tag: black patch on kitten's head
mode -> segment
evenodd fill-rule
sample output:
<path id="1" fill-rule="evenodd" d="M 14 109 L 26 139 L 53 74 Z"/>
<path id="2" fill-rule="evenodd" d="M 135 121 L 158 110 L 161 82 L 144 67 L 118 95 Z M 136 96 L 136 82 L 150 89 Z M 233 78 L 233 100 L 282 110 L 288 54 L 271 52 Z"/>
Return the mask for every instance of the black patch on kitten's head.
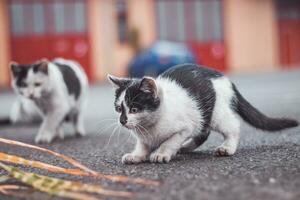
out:
<path id="1" fill-rule="evenodd" d="M 47 76 L 48 72 L 48 62 L 46 61 L 43 61 L 36 63 L 32 65 L 33 69 L 33 72 L 36 73 L 40 72 L 46 74 Z"/>
<path id="2" fill-rule="evenodd" d="M 113 86 L 115 88 L 124 88 L 128 86 L 132 81 L 132 79 L 125 78 L 121 78 L 113 76 L 108 74 L 107 77 L 107 78 Z"/>
<path id="3" fill-rule="evenodd" d="M 31 67 L 31 65 L 21 65 L 14 62 L 13 62 L 10 64 L 11 68 L 12 74 L 15 80 L 15 82 L 18 87 L 22 87 L 25 86 L 25 81 L 27 77 L 28 72 Z"/>
<path id="4" fill-rule="evenodd" d="M 119 78 L 114 76 L 108 75 L 107 77 L 110 82 L 116 90 L 115 91 L 115 103 L 117 102 L 121 95 L 124 90 L 125 92 L 125 102 L 129 109 L 133 108 L 137 108 L 139 113 L 146 110 L 149 111 L 154 111 L 158 108 L 160 104 L 160 100 L 158 96 L 158 90 L 154 79 L 149 77 L 145 77 L 141 79 L 135 79 Z"/>
<path id="5" fill-rule="evenodd" d="M 130 110 L 132 108 L 137 108 L 138 112 L 147 111 L 154 111 L 158 108 L 160 104 L 160 100 L 157 94 L 158 93 L 156 84 L 154 79 L 153 79 L 149 77 L 145 77 L 142 79 L 133 81 L 131 85 L 127 88 L 125 95 L 125 101 Z"/>
<path id="6" fill-rule="evenodd" d="M 118 100 L 121 94 L 128 86 L 132 81 L 132 79 L 122 78 L 116 77 L 111 75 L 107 75 L 107 78 L 108 80 L 115 89 L 115 103 Z"/>
<path id="7" fill-rule="evenodd" d="M 155 98 L 157 97 L 157 92 L 158 94 L 156 83 L 154 79 L 150 77 L 144 77 L 141 81 L 139 89 L 143 92 L 145 93 L 149 93 L 153 95 L 154 99 Z"/>
<path id="8" fill-rule="evenodd" d="M 18 87 L 23 87 L 26 85 L 25 82 L 26 79 L 29 71 L 31 69 L 33 69 L 33 72 L 36 73 L 40 72 L 46 74 L 47 76 L 48 72 L 48 66 L 47 62 L 41 61 L 43 62 L 40 62 L 32 64 L 19 64 L 15 62 L 11 62 L 11 64 L 10 65 L 13 76 L 16 81 L 17 82 L 15 82 Z"/>

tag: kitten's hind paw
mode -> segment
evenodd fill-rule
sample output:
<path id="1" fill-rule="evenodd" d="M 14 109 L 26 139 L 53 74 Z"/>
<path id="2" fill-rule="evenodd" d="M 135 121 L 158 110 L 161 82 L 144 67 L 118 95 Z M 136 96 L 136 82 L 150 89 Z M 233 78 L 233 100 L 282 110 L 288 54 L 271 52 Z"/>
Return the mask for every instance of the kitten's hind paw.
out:
<path id="1" fill-rule="evenodd" d="M 146 158 L 141 156 L 133 155 L 135 154 L 127 153 L 129 154 L 125 154 L 122 158 L 122 163 L 125 164 L 137 164 L 142 162 L 146 160 Z"/>
<path id="2" fill-rule="evenodd" d="M 86 132 L 83 126 L 78 126 L 80 127 L 76 127 L 75 130 L 75 136 L 78 137 L 82 137 L 86 136 Z"/>
<path id="3" fill-rule="evenodd" d="M 215 152 L 215 155 L 218 156 L 230 156 L 234 154 L 235 152 L 236 151 L 231 148 L 226 146 L 221 146 L 217 148 Z"/>
<path id="4" fill-rule="evenodd" d="M 75 136 L 78 137 L 82 137 L 86 136 L 86 132 L 85 131 L 81 131 L 79 132 L 78 130 L 76 133 L 75 131 Z"/>
<path id="5" fill-rule="evenodd" d="M 186 153 L 193 152 L 198 146 L 195 145 L 195 143 L 190 143 L 182 145 L 179 151 L 179 153 Z"/>
<path id="6" fill-rule="evenodd" d="M 155 152 L 151 154 L 150 157 L 150 162 L 155 163 L 168 163 L 171 159 L 171 155 L 164 153 L 159 153 Z"/>
<path id="7" fill-rule="evenodd" d="M 195 145 L 195 142 L 191 141 L 188 141 L 184 143 L 181 147 L 179 151 L 179 153 L 186 153 L 194 151 L 198 146 Z"/>

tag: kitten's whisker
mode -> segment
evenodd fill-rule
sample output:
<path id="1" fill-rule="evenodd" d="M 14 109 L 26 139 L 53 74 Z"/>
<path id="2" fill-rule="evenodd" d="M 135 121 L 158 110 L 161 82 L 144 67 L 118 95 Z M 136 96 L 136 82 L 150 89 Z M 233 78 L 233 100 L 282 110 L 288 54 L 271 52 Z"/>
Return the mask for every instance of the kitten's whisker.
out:
<path id="1" fill-rule="evenodd" d="M 151 134 L 148 129 L 141 125 L 140 125 L 147 133 L 147 134 L 150 138 L 151 141 L 155 143 L 156 138 L 155 135 Z"/>
<path id="2" fill-rule="evenodd" d="M 140 126 L 135 127 L 138 128 L 140 134 L 146 139 L 148 139 L 148 137 L 146 133 L 142 130 Z M 149 135 L 149 134 L 148 133 L 148 135 Z M 151 139 L 151 138 L 150 137 L 150 139 Z"/>
<path id="3" fill-rule="evenodd" d="M 132 135 L 132 130 L 131 132 L 130 130 L 129 135 L 125 141 L 120 147 L 121 147 L 125 146 L 131 137 Z"/>
<path id="4" fill-rule="evenodd" d="M 116 133 L 119 132 L 117 133 L 120 134 L 121 126 L 119 124 L 117 126 Z M 119 143 L 117 142 L 114 143 L 118 146 L 119 146 Z M 120 135 L 118 135 L 118 136 L 119 136 Z"/>
<path id="5" fill-rule="evenodd" d="M 137 124 L 138 128 L 139 126 L 142 133 L 144 129 L 144 131 L 145 131 L 147 135 L 145 136 L 147 137 L 151 137 L 149 138 L 153 140 L 154 138 L 155 137 L 151 134 L 149 132 L 145 127 L 139 124 Z M 143 130 L 141 130 L 142 127 Z"/>
<path id="6" fill-rule="evenodd" d="M 98 122 L 94 125 L 93 124 L 92 131 L 94 132 L 98 132 L 99 127 L 100 128 L 103 128 L 103 124 L 102 126 L 103 122 L 112 121 L 118 121 L 115 119 L 110 118 L 108 119 L 104 119 Z"/>
<path id="7" fill-rule="evenodd" d="M 137 126 L 141 128 L 149 134 L 149 132 L 146 128 L 139 124 L 136 124 Z"/>
<path id="8" fill-rule="evenodd" d="M 109 146 L 111 139 L 113 136 L 118 127 L 117 125 L 113 130 L 113 131 L 110 135 L 109 139 L 107 143 L 101 150 L 101 151 L 104 150 Z"/>
<path id="9" fill-rule="evenodd" d="M 139 135 L 140 135 L 145 138 L 145 137 L 142 132 L 137 125 L 135 128 L 134 126 L 134 131 Z"/>
<path id="10" fill-rule="evenodd" d="M 111 128 L 118 123 L 116 122 L 114 123 L 113 123 L 105 127 L 104 127 L 98 131 L 96 132 L 98 133 L 95 133 L 100 135 L 104 133 L 106 132 L 104 131 L 106 131 L 110 128 Z M 102 132 L 103 133 L 101 133 L 101 132 Z M 100 133 L 101 134 L 99 134 L 99 133 Z"/>
<path id="11" fill-rule="evenodd" d="M 116 123 L 110 123 L 112 124 L 108 124 L 108 126 L 105 126 L 101 128 L 101 129 L 97 131 L 97 134 L 101 133 L 100 134 L 100 135 L 104 133 L 105 133 L 106 130 L 114 126 Z"/>
<path id="12" fill-rule="evenodd" d="M 121 129 L 122 128 L 118 123 L 119 131 L 117 137 L 117 143 L 119 146 L 120 141 L 120 137 Z"/>
<path id="13" fill-rule="evenodd" d="M 105 119 L 101 120 L 94 125 L 97 126 L 97 127 L 103 123 L 103 122 L 112 121 L 117 121 L 117 119 L 109 118 L 110 119 Z"/>

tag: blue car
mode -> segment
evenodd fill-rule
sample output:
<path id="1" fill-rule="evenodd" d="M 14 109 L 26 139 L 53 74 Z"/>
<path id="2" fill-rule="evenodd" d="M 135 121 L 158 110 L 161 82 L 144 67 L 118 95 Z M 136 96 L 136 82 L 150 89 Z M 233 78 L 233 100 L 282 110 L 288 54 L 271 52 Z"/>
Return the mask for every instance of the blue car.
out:
<path id="1" fill-rule="evenodd" d="M 132 77 L 141 77 L 145 75 L 156 76 L 162 73 L 171 67 L 178 64 L 187 63 L 195 63 L 196 61 L 195 57 L 191 51 L 183 44 L 165 41 L 158 41 L 153 46 L 136 56 L 129 65 L 129 75 Z"/>

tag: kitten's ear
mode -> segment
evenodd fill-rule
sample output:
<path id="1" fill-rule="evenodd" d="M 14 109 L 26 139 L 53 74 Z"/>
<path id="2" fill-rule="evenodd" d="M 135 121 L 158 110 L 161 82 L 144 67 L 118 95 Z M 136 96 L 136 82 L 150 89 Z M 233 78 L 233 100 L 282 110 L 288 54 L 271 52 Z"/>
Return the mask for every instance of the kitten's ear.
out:
<path id="1" fill-rule="evenodd" d="M 142 91 L 146 93 L 152 93 L 154 98 L 156 98 L 158 94 L 158 91 L 155 79 L 154 79 L 150 77 L 143 77 L 142 81 L 141 81 L 139 89 Z"/>
<path id="2" fill-rule="evenodd" d="M 124 78 L 120 78 L 109 74 L 108 73 L 107 78 L 112 85 L 113 87 L 117 89 L 118 88 L 127 86 L 131 81 L 131 79 Z"/>
<path id="3" fill-rule="evenodd" d="M 10 65 L 11 70 L 15 76 L 17 74 L 22 71 L 21 70 L 21 69 L 19 65 L 19 64 L 13 61 L 11 61 L 9 65 Z"/>
<path id="4" fill-rule="evenodd" d="M 47 75 L 48 73 L 48 61 L 44 60 L 43 60 L 39 62 L 36 64 L 35 64 L 34 68 L 34 72 L 41 72 Z"/>

